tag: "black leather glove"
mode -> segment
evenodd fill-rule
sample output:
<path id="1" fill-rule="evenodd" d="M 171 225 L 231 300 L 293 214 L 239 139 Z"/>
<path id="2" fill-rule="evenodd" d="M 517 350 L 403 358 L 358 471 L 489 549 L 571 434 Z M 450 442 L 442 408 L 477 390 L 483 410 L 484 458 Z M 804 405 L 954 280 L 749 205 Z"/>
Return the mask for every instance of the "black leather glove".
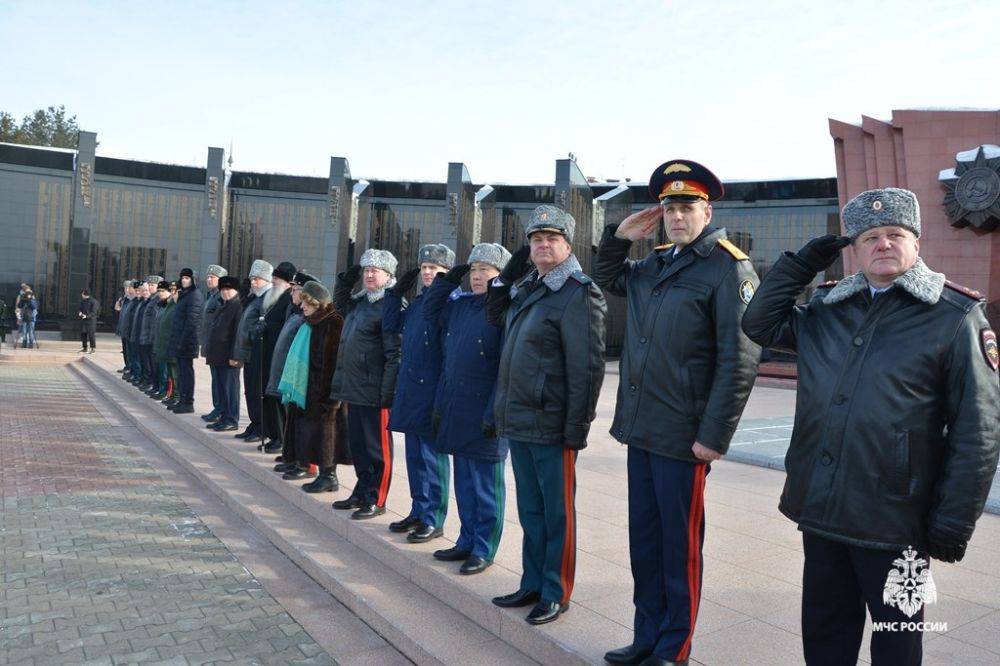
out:
<path id="1" fill-rule="evenodd" d="M 345 271 L 341 272 L 338 276 L 338 282 L 341 282 L 345 285 L 353 286 L 357 282 L 361 275 L 362 271 L 362 267 L 356 264 L 350 267 Z"/>
<path id="2" fill-rule="evenodd" d="M 482 425 L 482 434 L 486 437 L 494 440 L 497 436 L 496 428 L 494 424 L 484 423 Z"/>
<path id="3" fill-rule="evenodd" d="M 812 270 L 817 273 L 824 271 L 833 264 L 843 248 L 851 244 L 851 240 L 846 237 L 829 234 L 810 240 L 797 254 L 798 258 Z"/>
<path id="4" fill-rule="evenodd" d="M 471 270 L 471 266 L 468 264 L 461 264 L 455 266 L 442 276 L 444 279 L 458 286 L 467 273 Z"/>
<path id="5" fill-rule="evenodd" d="M 966 550 L 967 542 L 956 538 L 944 532 L 944 531 L 931 528 L 928 533 L 928 554 L 934 559 L 949 563 L 962 561 Z"/>
<path id="6" fill-rule="evenodd" d="M 404 296 L 415 284 L 420 272 L 420 267 L 411 269 L 398 278 L 396 283 L 391 290 L 393 294 L 400 297 Z"/>
<path id="7" fill-rule="evenodd" d="M 433 412 L 431 417 L 432 431 L 435 434 L 437 434 L 439 430 L 441 421 L 441 414 L 437 412 Z"/>
<path id="8" fill-rule="evenodd" d="M 506 285 L 512 285 L 526 275 L 531 268 L 530 255 L 530 246 L 524 245 L 512 255 L 505 267 L 500 273 L 499 277 Z"/>

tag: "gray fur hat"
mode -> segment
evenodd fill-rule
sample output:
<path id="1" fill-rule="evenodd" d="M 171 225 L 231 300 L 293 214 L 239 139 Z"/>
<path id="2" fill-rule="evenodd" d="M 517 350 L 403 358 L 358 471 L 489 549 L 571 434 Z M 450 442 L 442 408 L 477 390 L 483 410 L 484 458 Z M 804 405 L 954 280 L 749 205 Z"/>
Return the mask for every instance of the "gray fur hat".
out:
<path id="1" fill-rule="evenodd" d="M 384 270 L 391 275 L 394 275 L 397 267 L 397 260 L 390 251 L 371 248 L 365 251 L 361 257 L 360 264 L 361 268 L 372 267 Z"/>
<path id="2" fill-rule="evenodd" d="M 495 267 L 500 270 L 503 270 L 512 255 L 506 248 L 501 245 L 493 243 L 479 243 L 474 246 L 471 251 L 467 263 L 471 264 L 477 262 L 485 263 Z"/>
<path id="3" fill-rule="evenodd" d="M 125 279 L 123 282 L 123 287 L 126 288 L 131 288 L 133 284 L 133 280 L 129 279 Z"/>
<path id="4" fill-rule="evenodd" d="M 845 205 L 842 212 L 842 218 L 847 236 L 853 240 L 869 229 L 884 226 L 899 226 L 909 230 L 919 237 L 921 230 L 919 203 L 914 193 L 908 190 L 897 188 L 882 188 L 865 191 L 854 198 Z"/>
<path id="5" fill-rule="evenodd" d="M 331 294 L 327 288 L 318 281 L 307 281 L 302 287 L 302 295 L 307 296 L 323 305 L 330 303 L 332 299 Z"/>
<path id="6" fill-rule="evenodd" d="M 418 252 L 418 264 L 429 263 L 449 269 L 454 268 L 455 258 L 455 254 L 453 250 L 442 244 L 428 244 L 421 247 Z"/>
<path id="7" fill-rule="evenodd" d="M 153 284 L 155 285 L 164 280 L 163 276 L 155 275 L 148 275 L 145 279 L 146 284 Z"/>
<path id="8" fill-rule="evenodd" d="M 206 276 L 210 275 L 215 276 L 220 278 L 228 275 L 228 271 L 224 268 L 218 265 L 212 264 L 207 267 L 206 272 Z"/>
<path id="9" fill-rule="evenodd" d="M 526 237 L 530 237 L 535 232 L 542 231 L 555 232 L 563 235 L 572 244 L 575 227 L 575 220 L 569 213 L 553 205 L 540 205 L 532 213 L 525 230 Z"/>
<path id="10" fill-rule="evenodd" d="M 264 260 L 258 259 L 253 262 L 249 272 L 249 278 L 260 278 L 271 282 L 273 275 L 273 266 Z"/>

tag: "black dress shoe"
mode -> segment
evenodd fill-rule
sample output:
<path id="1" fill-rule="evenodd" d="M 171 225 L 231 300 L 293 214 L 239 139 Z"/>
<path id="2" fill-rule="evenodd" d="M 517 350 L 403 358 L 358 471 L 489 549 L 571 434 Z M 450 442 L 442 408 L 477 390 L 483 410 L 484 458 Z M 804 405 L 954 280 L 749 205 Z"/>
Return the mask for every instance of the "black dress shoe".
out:
<path id="1" fill-rule="evenodd" d="M 166 394 L 162 392 L 158 392 L 148 396 L 152 399 L 161 401 L 165 399 L 166 395 Z"/>
<path id="2" fill-rule="evenodd" d="M 443 536 L 443 529 L 430 525 L 419 523 L 406 537 L 408 543 L 423 543 L 439 537 Z"/>
<path id="3" fill-rule="evenodd" d="M 535 606 L 529 613 L 525 620 L 530 624 L 537 625 L 548 623 L 557 619 L 560 615 L 568 610 L 569 604 L 562 605 L 556 602 L 543 601 L 538 602 Z"/>
<path id="4" fill-rule="evenodd" d="M 207 414 L 201 415 L 201 419 L 207 422 L 215 422 L 221 419 L 221 414 L 213 411 Z"/>
<path id="5" fill-rule="evenodd" d="M 239 439 L 244 439 L 254 433 L 251 427 L 248 426 L 244 431 L 234 436 Z"/>
<path id="6" fill-rule="evenodd" d="M 189 404 L 180 404 L 172 411 L 176 414 L 184 414 L 193 413 L 194 411 L 193 405 Z"/>
<path id="7" fill-rule="evenodd" d="M 608 651 L 604 656 L 604 660 L 609 663 L 613 664 L 635 666 L 651 654 L 652 650 L 649 648 L 643 648 L 633 644 L 628 645 L 628 646 Z"/>
<path id="8" fill-rule="evenodd" d="M 401 520 L 390 523 L 388 528 L 390 532 L 400 533 L 407 532 L 419 527 L 422 523 L 419 518 L 413 516 L 409 516 Z"/>
<path id="9" fill-rule="evenodd" d="M 469 551 L 463 550 L 456 546 L 448 549 L 437 550 L 433 554 L 433 558 L 443 561 L 465 561 L 471 554 Z"/>
<path id="10" fill-rule="evenodd" d="M 353 495 L 347 498 L 333 502 L 332 508 L 338 510 L 344 510 L 357 509 L 362 506 L 361 500 Z"/>
<path id="11" fill-rule="evenodd" d="M 493 563 L 483 558 L 475 555 L 472 555 L 466 560 L 460 568 L 459 573 L 463 575 L 479 574 L 485 570 Z"/>
<path id="12" fill-rule="evenodd" d="M 271 454 L 278 452 L 282 450 L 283 446 L 281 442 L 273 440 L 264 445 L 263 449 L 264 453 Z"/>
<path id="13" fill-rule="evenodd" d="M 513 593 L 492 598 L 492 603 L 497 606 L 507 608 L 522 607 L 538 602 L 541 594 L 537 591 L 525 590 L 521 589 Z"/>
<path id="14" fill-rule="evenodd" d="M 242 438 L 247 442 L 258 442 L 262 440 L 262 436 L 256 433 L 252 433 Z"/>
<path id="15" fill-rule="evenodd" d="M 282 478 L 286 480 L 296 480 L 306 478 L 312 478 L 316 474 L 310 474 L 307 470 L 303 469 L 296 464 L 294 467 L 283 474 Z"/>
<path id="16" fill-rule="evenodd" d="M 209 426 L 213 430 L 219 432 L 229 432 L 233 431 L 238 430 L 238 425 L 234 423 L 225 423 L 217 422 Z"/>
<path id="17" fill-rule="evenodd" d="M 688 660 L 676 661 L 671 661 L 658 657 L 655 655 L 650 655 L 638 663 L 638 666 L 688 666 Z"/>
<path id="18" fill-rule="evenodd" d="M 302 486 L 301 489 L 308 493 L 312 493 L 333 492 L 339 490 L 339 483 L 336 474 L 321 474 L 313 481 Z"/>
<path id="19" fill-rule="evenodd" d="M 276 455 L 273 462 L 280 463 L 284 462 L 282 454 L 277 456 Z"/>
<path id="20" fill-rule="evenodd" d="M 277 464 L 273 467 L 273 471 L 282 474 L 298 467 L 295 462 L 292 463 L 281 463 Z"/>
<path id="21" fill-rule="evenodd" d="M 363 505 L 350 515 L 352 520 L 364 520 L 376 517 L 385 513 L 386 511 L 385 507 L 373 504 L 369 505 Z"/>

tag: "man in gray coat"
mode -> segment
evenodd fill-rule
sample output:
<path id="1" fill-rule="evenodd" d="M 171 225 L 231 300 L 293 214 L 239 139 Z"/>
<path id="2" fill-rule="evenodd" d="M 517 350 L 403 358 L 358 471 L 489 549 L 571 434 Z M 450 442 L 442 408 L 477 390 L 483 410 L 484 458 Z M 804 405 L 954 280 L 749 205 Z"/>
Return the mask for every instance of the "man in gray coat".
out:
<path id="1" fill-rule="evenodd" d="M 568 608 L 575 577 L 576 530 L 575 495 L 575 464 L 579 451 L 585 447 L 604 375 L 604 342 L 606 303 L 602 292 L 584 272 L 572 251 L 575 218 L 555 206 L 543 205 L 534 210 L 525 230 L 535 268 L 522 279 L 527 263 L 524 248 L 516 254 L 489 288 L 487 317 L 491 324 L 504 326 L 504 341 L 499 364 L 494 403 L 495 434 L 508 440 L 516 484 L 518 515 L 523 531 L 521 583 L 518 591 L 494 598 L 493 603 L 504 608 L 535 604 L 525 620 L 533 625 L 554 621 Z"/>
<path id="2" fill-rule="evenodd" d="M 212 264 L 206 268 L 205 282 L 206 290 L 201 323 L 201 329 L 199 339 L 201 355 L 205 358 L 208 337 L 215 319 L 215 314 L 222 302 L 218 287 L 219 278 L 228 276 L 227 270 L 221 266 Z M 228 374 L 226 370 L 220 366 L 210 365 L 213 409 L 200 417 L 208 423 L 215 423 L 220 419 L 222 411 L 220 392 L 221 384 L 220 371 Z"/>
<path id="3" fill-rule="evenodd" d="M 769 272 L 743 318 L 743 330 L 759 343 L 798 352 L 798 393 L 793 434 L 785 460 L 786 480 L 778 508 L 802 530 L 804 551 L 802 634 L 806 661 L 811 664 L 856 663 L 868 612 L 877 628 L 871 636 L 872 664 L 917 664 L 921 663 L 923 606 L 935 598 L 929 560 L 961 561 L 994 479 L 1000 444 L 1000 354 L 979 293 L 949 282 L 919 258 L 921 225 L 917 198 L 906 189 L 886 188 L 862 192 L 844 207 L 842 218 L 847 237 L 826 236 L 809 241 L 797 254 L 785 253 Z M 849 245 L 861 270 L 837 283 L 821 285 L 806 304 L 796 305 L 797 295 Z"/>

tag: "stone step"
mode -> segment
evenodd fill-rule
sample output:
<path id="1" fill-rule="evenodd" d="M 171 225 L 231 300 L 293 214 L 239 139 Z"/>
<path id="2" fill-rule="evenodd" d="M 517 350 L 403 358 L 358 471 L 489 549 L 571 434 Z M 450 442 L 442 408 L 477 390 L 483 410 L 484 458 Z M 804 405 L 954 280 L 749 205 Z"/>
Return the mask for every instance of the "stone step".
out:
<path id="1" fill-rule="evenodd" d="M 241 516 L 247 519 L 326 589 L 389 640 L 396 648 L 418 663 L 467 663 L 487 657 L 490 662 L 571 664 L 600 663 L 600 655 L 586 645 L 616 645 L 622 637 L 608 634 L 608 622 L 587 609 L 575 606 L 556 624 L 534 628 L 523 621 L 524 610 L 503 610 L 489 602 L 497 592 L 517 589 L 520 576 L 495 564 L 484 576 L 458 577 L 452 565 L 435 561 L 428 552 L 449 545 L 441 540 L 420 546 L 408 545 L 384 527 L 394 516 L 361 522 L 349 520 L 349 512 L 334 512 L 329 505 L 333 494 L 311 495 L 299 490 L 299 483 L 284 481 L 271 470 L 273 457 L 256 453 L 247 445 L 234 446 L 232 437 L 209 432 L 197 416 L 173 416 L 120 381 L 112 370 L 91 358 L 72 366 L 83 378 L 113 400 L 146 435 L 193 472 Z M 353 484 L 353 476 L 341 466 L 341 484 L 346 488 Z M 580 644 L 573 642 L 581 633 L 588 638 Z"/>

